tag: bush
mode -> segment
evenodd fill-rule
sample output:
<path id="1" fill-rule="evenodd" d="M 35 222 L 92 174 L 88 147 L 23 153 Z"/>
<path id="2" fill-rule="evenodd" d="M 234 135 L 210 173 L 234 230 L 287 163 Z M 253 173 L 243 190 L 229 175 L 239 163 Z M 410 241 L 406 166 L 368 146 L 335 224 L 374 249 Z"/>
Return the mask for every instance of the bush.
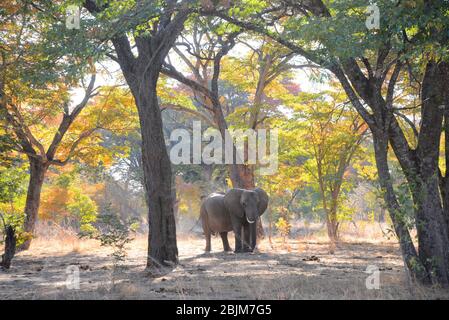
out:
<path id="1" fill-rule="evenodd" d="M 74 196 L 72 200 L 68 203 L 67 208 L 70 213 L 79 221 L 79 228 L 81 233 L 86 234 L 95 232 L 95 227 L 94 229 L 93 224 L 97 219 L 97 206 L 95 202 L 88 196 L 77 191 Z"/>
<path id="2" fill-rule="evenodd" d="M 125 261 L 127 254 L 125 246 L 133 240 L 132 234 L 137 230 L 138 226 L 136 219 L 128 219 L 124 220 L 119 217 L 116 213 L 112 212 L 111 208 L 107 207 L 97 218 L 96 227 L 85 231 L 80 231 L 80 237 L 86 237 L 100 241 L 101 246 L 111 247 L 113 250 L 112 256 L 114 259 L 115 266 L 117 266 Z"/>
<path id="3" fill-rule="evenodd" d="M 285 218 L 281 217 L 280 217 L 276 223 L 275 225 L 277 229 L 283 238 L 283 242 L 285 243 L 286 242 L 286 238 L 289 234 L 291 229 L 291 225 Z"/>

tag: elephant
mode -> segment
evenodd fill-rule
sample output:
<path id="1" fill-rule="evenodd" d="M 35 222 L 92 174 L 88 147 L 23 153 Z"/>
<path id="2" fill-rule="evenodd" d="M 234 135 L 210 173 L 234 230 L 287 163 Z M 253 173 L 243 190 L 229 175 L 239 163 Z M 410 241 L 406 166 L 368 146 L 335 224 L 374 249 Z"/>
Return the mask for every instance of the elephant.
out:
<path id="1" fill-rule="evenodd" d="M 233 231 L 235 236 L 235 248 L 234 252 L 253 252 L 256 246 L 257 220 L 264 213 L 268 206 L 269 198 L 266 192 L 259 188 L 252 190 L 234 188 L 224 193 L 213 193 L 204 199 L 201 206 L 200 215 L 202 222 L 203 229 L 206 239 L 206 252 L 211 252 L 211 234 L 219 233 L 222 239 L 224 251 L 231 251 L 227 236 L 228 232 Z"/>

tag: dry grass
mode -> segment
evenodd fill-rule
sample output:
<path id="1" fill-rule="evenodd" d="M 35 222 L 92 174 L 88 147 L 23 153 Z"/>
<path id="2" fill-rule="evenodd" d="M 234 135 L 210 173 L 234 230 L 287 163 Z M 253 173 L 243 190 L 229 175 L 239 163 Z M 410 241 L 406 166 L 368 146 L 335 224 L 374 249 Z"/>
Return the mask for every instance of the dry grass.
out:
<path id="1" fill-rule="evenodd" d="M 127 264 L 120 268 L 114 268 L 110 250 L 100 247 L 97 241 L 89 240 L 79 240 L 72 232 L 63 230 L 35 239 L 29 251 L 20 253 L 16 258 L 12 269 L 6 272 L 0 272 L 0 299 L 214 299 L 445 299 L 449 298 L 448 293 L 437 288 L 421 287 L 411 283 L 407 279 L 397 245 L 394 240 L 387 240 L 374 231 L 375 227 L 365 225 L 363 233 L 359 227 L 356 234 L 351 232 L 350 227 L 346 230 L 341 244 L 331 249 L 324 234 L 319 233 L 296 237 L 284 243 L 278 238 L 262 240 L 256 254 L 235 254 L 223 253 L 220 238 L 213 239 L 213 254 L 203 254 L 204 240 L 199 237 L 182 235 L 178 237 L 180 264 L 175 268 L 158 275 L 150 274 L 145 268 L 147 243 L 144 236 L 139 237 L 129 245 Z M 368 275 L 365 271 L 368 264 L 380 267 L 380 290 L 368 290 L 364 284 Z M 71 265 L 79 266 L 80 272 L 80 290 L 66 289 L 66 268 Z"/>

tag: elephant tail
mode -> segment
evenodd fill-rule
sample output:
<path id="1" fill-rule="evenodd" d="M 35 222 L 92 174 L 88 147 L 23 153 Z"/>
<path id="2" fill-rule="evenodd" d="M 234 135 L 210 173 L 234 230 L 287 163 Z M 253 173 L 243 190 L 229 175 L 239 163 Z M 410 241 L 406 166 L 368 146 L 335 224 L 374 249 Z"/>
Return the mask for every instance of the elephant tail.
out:
<path id="1" fill-rule="evenodd" d="M 203 219 L 207 219 L 207 213 L 203 205 L 201 205 L 200 212 L 200 214 L 198 218 L 194 224 L 189 231 L 189 233 L 193 231 L 193 229 L 197 226 L 199 221 Z M 204 230 L 204 221 L 203 223 L 203 232 Z"/>
<path id="2" fill-rule="evenodd" d="M 210 230 L 209 217 L 204 205 L 202 205 L 200 211 L 200 216 L 195 225 L 201 220 L 202 221 L 202 225 L 203 231 L 205 235 L 208 233 L 209 233 L 215 236 L 217 232 L 212 232 L 214 231 Z"/>

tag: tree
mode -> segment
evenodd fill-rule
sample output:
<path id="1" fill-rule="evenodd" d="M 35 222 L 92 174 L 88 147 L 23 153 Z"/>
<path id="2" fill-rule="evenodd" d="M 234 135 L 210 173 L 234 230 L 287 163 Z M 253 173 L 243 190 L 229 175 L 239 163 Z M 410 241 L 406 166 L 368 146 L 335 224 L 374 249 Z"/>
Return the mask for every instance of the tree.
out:
<path id="1" fill-rule="evenodd" d="M 30 176 L 25 209 L 24 231 L 30 235 L 28 240 L 22 244 L 21 249 L 28 249 L 34 232 L 39 208 L 41 191 L 46 172 L 51 165 L 65 165 L 79 150 L 79 145 L 96 131 L 97 125 L 75 133 L 68 134 L 76 119 L 87 105 L 90 98 L 95 95 L 95 70 L 91 59 L 86 59 L 84 63 L 79 63 L 80 56 L 76 53 L 68 54 L 57 45 L 64 47 L 64 41 L 54 43 L 52 35 L 58 23 L 51 16 L 55 9 L 53 6 L 37 9 L 25 1 L 2 12 L 2 18 L 5 18 L 4 40 L 0 48 L 1 61 L 0 86 L 0 109 L 5 120 L 7 132 L 14 142 L 14 149 L 28 157 Z M 85 96 L 79 104 L 71 109 L 69 95 L 70 90 L 78 85 L 78 81 L 83 79 L 86 69 L 87 64 L 92 74 L 89 84 L 85 86 Z M 45 15 L 38 15 L 41 9 L 45 11 Z"/>
<path id="2" fill-rule="evenodd" d="M 184 62 L 193 76 L 192 78 L 181 73 L 171 64 L 164 65 L 162 72 L 166 75 L 176 80 L 190 88 L 193 92 L 194 100 L 200 107 L 199 113 L 202 114 L 213 127 L 218 128 L 223 139 L 227 138 L 229 126 L 225 118 L 226 114 L 220 100 L 219 85 L 221 66 L 222 60 L 235 45 L 235 40 L 239 33 L 237 30 L 223 35 L 217 35 L 207 30 L 211 28 L 218 28 L 214 21 L 209 19 L 202 21 L 198 18 L 192 22 L 193 37 L 192 42 L 188 40 L 186 34 L 174 49 L 176 53 Z M 239 165 L 235 161 L 229 166 L 230 177 L 234 187 L 247 188 L 249 189 L 254 187 L 254 182 L 246 179 L 244 165 Z M 190 54 L 185 55 L 180 48 L 184 45 Z M 203 48 L 205 37 L 209 40 L 206 48 Z M 236 147 L 233 143 L 233 155 L 236 155 Z"/>
<path id="3" fill-rule="evenodd" d="M 215 18 L 193 16 L 181 38 L 173 49 L 177 56 L 184 64 L 189 73 L 185 74 L 177 70 L 173 63 L 166 63 L 161 71 L 166 75 L 178 81 L 192 90 L 192 98 L 195 104 L 195 112 L 210 125 L 219 129 L 222 139 L 227 139 L 228 129 L 253 130 L 264 126 L 264 122 L 269 116 L 271 110 L 278 107 L 273 103 L 269 104 L 268 90 L 272 91 L 289 70 L 295 67 L 290 62 L 293 56 L 290 50 L 273 45 L 273 41 L 266 38 L 256 39 L 253 45 L 249 39 L 240 38 L 241 31 Z M 232 185 L 237 188 L 255 189 L 255 165 L 248 163 L 248 139 L 244 137 L 243 158 L 240 163 L 235 155 L 233 163 L 228 165 Z M 227 57 L 232 49 L 238 44 L 247 46 L 250 52 L 241 58 L 233 58 Z M 230 87 L 241 91 L 246 97 L 228 95 Z M 264 235 L 261 219 L 258 220 L 258 236 Z M 192 113 L 192 109 L 177 106 L 178 110 Z M 232 145 L 233 154 L 237 155 L 237 146 L 234 141 Z M 244 80 L 240 76 L 240 71 L 248 75 Z"/>
<path id="4" fill-rule="evenodd" d="M 142 161 L 148 210 L 149 232 L 149 241 L 147 266 L 158 268 L 178 262 L 178 252 L 176 240 L 176 228 L 173 208 L 172 181 L 172 173 L 170 160 L 166 151 L 160 107 L 158 102 L 157 85 L 161 69 L 165 59 L 194 7 L 190 1 L 182 1 L 168 0 L 156 3 L 151 1 L 127 2 L 120 4 L 110 1 L 98 2 L 94 0 L 86 0 L 84 6 L 95 18 L 103 32 L 103 41 L 111 40 L 115 53 L 108 56 L 118 63 L 134 98 L 138 110 L 141 127 L 142 147 Z M 137 57 L 133 52 L 131 41 L 135 43 Z"/>
<path id="5" fill-rule="evenodd" d="M 253 6 L 249 9 L 229 12 L 219 11 L 214 14 L 243 28 L 269 36 L 298 54 L 326 68 L 339 80 L 353 106 L 368 125 L 372 134 L 379 179 L 406 265 L 415 278 L 425 283 L 433 282 L 445 286 L 449 285 L 449 241 L 447 200 L 447 178 L 441 174 L 438 164 L 441 131 L 449 129 L 443 110 L 439 106 L 447 104 L 447 42 L 448 33 L 440 31 L 447 29 L 448 20 L 446 16 L 448 4 L 442 1 L 425 1 L 411 4 L 386 1 L 377 2 L 381 12 L 381 28 L 377 30 L 368 30 L 365 25 L 366 18 L 365 11 L 354 1 L 341 2 L 337 1 L 325 2 L 315 0 L 297 3 L 283 0 L 273 2 L 270 9 Z M 396 84 L 402 80 L 408 72 L 410 77 L 421 84 L 421 125 L 418 135 L 418 144 L 415 149 L 410 146 L 404 133 L 395 99 L 397 95 Z M 388 161 L 388 149 L 391 145 L 407 180 L 409 191 L 415 205 L 414 215 L 418 236 L 418 250 L 416 249 L 401 213 L 401 207 L 393 188 Z M 282 34 L 276 31 L 277 24 L 285 26 Z"/>
<path id="6" fill-rule="evenodd" d="M 341 93 L 337 92 L 322 92 L 314 97 L 309 97 L 304 109 L 295 115 L 293 119 L 302 124 L 297 133 L 301 140 L 302 155 L 308 159 L 303 165 L 309 176 L 309 181 L 316 186 L 320 194 L 322 202 L 322 207 L 325 213 L 326 223 L 329 238 L 333 243 L 337 242 L 339 237 L 338 230 L 340 223 L 344 218 L 343 193 L 348 191 L 351 184 L 348 170 L 362 151 L 361 146 L 368 128 L 357 113 L 348 110 L 348 103 L 342 100 Z"/>
<path id="7" fill-rule="evenodd" d="M 258 129 L 268 117 L 267 98 L 267 87 L 287 74 L 290 69 L 297 67 L 289 63 L 292 57 L 291 51 L 273 46 L 273 42 L 268 39 L 257 39 L 257 43 L 253 44 L 239 37 L 242 31 L 231 27 L 213 18 L 196 16 L 191 19 L 189 27 L 184 33 L 173 49 L 177 56 L 184 64 L 189 73 L 184 74 L 175 68 L 173 64 L 167 63 L 162 70 L 164 74 L 178 81 L 192 90 L 196 111 L 207 124 L 219 129 L 223 139 L 226 137 L 226 130 L 233 128 L 244 129 Z M 231 179 L 234 187 L 251 189 L 255 188 L 254 173 L 254 166 L 247 163 L 248 157 L 248 150 L 245 146 L 243 164 L 234 163 L 229 166 Z M 229 53 L 238 44 L 248 46 L 250 52 L 241 58 L 228 58 Z M 240 90 L 238 98 L 229 95 L 229 90 L 231 86 Z M 245 80 L 238 76 L 237 70 L 248 74 Z M 181 111 L 192 112 L 191 108 L 176 107 Z M 236 146 L 234 142 L 234 155 Z M 245 93 L 245 98 L 240 96 Z"/>

